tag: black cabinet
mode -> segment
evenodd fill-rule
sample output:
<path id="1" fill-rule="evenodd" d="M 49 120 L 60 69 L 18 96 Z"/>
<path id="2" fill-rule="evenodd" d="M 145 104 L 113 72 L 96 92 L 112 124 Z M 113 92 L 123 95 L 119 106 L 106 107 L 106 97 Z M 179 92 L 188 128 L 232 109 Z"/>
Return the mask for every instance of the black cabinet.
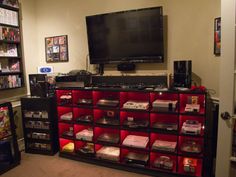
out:
<path id="1" fill-rule="evenodd" d="M 25 146 L 25 153 L 36 153 L 41 154 L 54 155 L 58 150 L 57 116 L 55 104 L 55 98 L 46 98 L 32 97 L 28 96 L 30 97 L 25 97 L 21 98 L 22 117 L 23 123 L 24 134 Z"/>
<path id="2" fill-rule="evenodd" d="M 59 88 L 56 90 L 57 102 L 57 109 L 59 133 L 60 156 L 69 158 L 132 171 L 149 174 L 156 176 L 185 176 L 208 177 L 206 166 L 208 156 L 207 135 L 207 125 L 206 104 L 207 96 L 205 92 L 179 91 L 156 91 L 116 89 L 82 89 Z"/>
<path id="3" fill-rule="evenodd" d="M 20 154 L 16 138 L 15 128 L 16 128 L 14 123 L 13 114 L 11 103 L 2 103 L 4 104 L 0 104 L 0 175 L 14 167 L 20 163 Z"/>

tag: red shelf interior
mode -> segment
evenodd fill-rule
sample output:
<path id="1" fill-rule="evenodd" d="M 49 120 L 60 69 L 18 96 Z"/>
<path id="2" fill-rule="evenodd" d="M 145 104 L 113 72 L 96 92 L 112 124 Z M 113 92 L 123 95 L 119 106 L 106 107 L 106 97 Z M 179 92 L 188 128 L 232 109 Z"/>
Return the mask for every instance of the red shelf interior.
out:
<path id="1" fill-rule="evenodd" d="M 93 128 L 91 126 L 81 125 L 75 124 L 74 127 L 74 133 L 77 134 L 77 133 L 86 129 L 92 128 L 91 129 Z"/>
<path id="2" fill-rule="evenodd" d="M 62 138 L 59 138 L 60 150 L 61 152 L 62 150 L 62 148 L 67 144 L 71 142 L 74 143 L 74 141 Z"/>
<path id="3" fill-rule="evenodd" d="M 202 159 L 198 159 L 192 158 L 191 159 L 197 160 L 197 164 L 195 173 L 187 172 L 184 171 L 184 167 L 183 162 L 184 158 L 187 158 L 185 157 L 178 157 L 178 173 L 186 175 L 201 177 L 202 175 L 202 167 L 203 163 Z"/>
<path id="4" fill-rule="evenodd" d="M 178 137 L 174 135 L 161 134 L 155 133 L 151 133 L 150 136 L 150 141 L 151 147 L 156 140 L 168 141 L 173 142 L 177 142 Z"/>
<path id="5" fill-rule="evenodd" d="M 107 112 L 109 111 L 114 113 L 114 118 L 117 118 L 118 120 L 119 116 L 119 111 L 111 110 L 107 110 L 109 109 L 106 110 L 94 109 L 94 122 L 95 122 L 99 119 L 107 115 Z"/>
<path id="6" fill-rule="evenodd" d="M 59 136 L 63 136 L 62 135 L 65 131 L 69 131 L 69 128 L 72 127 L 73 127 L 73 125 L 64 123 L 59 123 Z"/>
<path id="7" fill-rule="evenodd" d="M 87 142 L 76 140 L 75 145 L 75 150 L 78 150 L 85 146 L 87 143 Z"/>
<path id="8" fill-rule="evenodd" d="M 125 148 L 121 148 L 120 158 L 122 163 L 124 160 L 124 159 L 129 152 L 133 152 L 138 154 L 142 154 L 149 155 L 147 152 L 139 151 L 141 150 L 131 149 Z"/>
<path id="9" fill-rule="evenodd" d="M 103 145 L 97 144 L 95 144 L 95 152 L 96 152 L 103 147 Z"/>
<path id="10" fill-rule="evenodd" d="M 78 100 L 81 99 L 92 99 L 93 98 L 92 91 L 77 90 L 73 90 L 72 93 L 73 100 L 73 104 L 78 104 Z"/>
<path id="11" fill-rule="evenodd" d="M 197 96 L 198 98 L 198 104 L 200 104 L 200 112 L 199 110 L 198 114 L 204 114 L 205 112 L 205 95 L 203 94 L 180 94 L 180 111 L 181 113 L 185 113 L 185 107 L 187 103 L 188 105 L 188 97 L 193 96 Z"/>
<path id="12" fill-rule="evenodd" d="M 129 112 L 121 111 L 120 114 L 120 121 L 122 126 L 125 120 L 127 120 L 128 117 L 133 117 L 135 121 L 136 120 L 145 120 L 149 121 L 149 115 L 148 113 L 138 112 L 139 113 L 135 112 Z"/>
<path id="13" fill-rule="evenodd" d="M 120 92 L 120 105 L 122 109 L 124 103 L 126 103 L 126 102 L 131 100 L 136 101 L 144 101 L 149 102 L 149 93 L 132 92 L 131 92 Z"/>
<path id="14" fill-rule="evenodd" d="M 122 144 L 125 138 L 129 135 L 144 136 L 149 137 L 149 134 L 147 133 L 141 132 L 131 131 L 125 130 L 121 130 L 120 132 L 120 136 L 121 144 Z M 149 150 L 149 145 L 150 141 L 147 145 L 147 148 L 146 146 L 145 150 Z"/>
<path id="15" fill-rule="evenodd" d="M 75 119 L 81 116 L 89 115 L 93 115 L 93 110 L 92 109 L 80 108 L 73 108 L 73 115 L 74 119 Z"/>
<path id="16" fill-rule="evenodd" d="M 106 128 L 96 127 L 94 129 L 94 139 L 97 140 L 97 139 L 100 135 L 104 133 L 117 134 L 119 135 L 119 130 L 110 128 Z"/>
<path id="17" fill-rule="evenodd" d="M 204 145 L 204 141 L 202 137 L 197 137 L 183 136 L 179 136 L 179 142 L 178 146 L 179 150 L 179 154 L 184 154 L 182 155 L 187 154 L 189 154 L 188 152 L 182 152 L 181 149 L 182 144 L 187 141 L 194 141 L 201 145 L 201 153 L 190 153 L 190 154 L 195 155 L 201 157 L 203 153 L 204 149 L 203 150 Z"/>
<path id="18" fill-rule="evenodd" d="M 119 100 L 120 94 L 119 96 L 119 92 L 115 92 L 105 91 L 106 92 L 102 91 L 94 91 L 92 92 L 93 98 L 93 105 L 96 106 L 97 102 L 101 99 L 110 99 Z"/>
<path id="19" fill-rule="evenodd" d="M 179 133 L 181 133 L 181 129 L 183 125 L 183 123 L 187 120 L 196 120 L 201 123 L 201 127 L 202 127 L 200 135 L 203 136 L 204 134 L 204 122 L 205 122 L 204 118 L 196 116 L 193 116 L 181 115 L 179 119 L 179 124 L 180 130 L 179 128 Z"/>
<path id="20" fill-rule="evenodd" d="M 167 153 L 161 153 L 151 152 L 150 155 L 150 166 L 156 169 L 164 171 L 170 171 L 174 173 L 176 172 L 176 164 L 177 156 L 171 155 Z M 165 156 L 170 158 L 173 162 L 174 163 L 172 171 L 170 170 L 166 170 L 159 168 L 154 167 L 153 165 L 155 160 L 161 156 Z"/>
<path id="21" fill-rule="evenodd" d="M 102 143 L 95 143 L 99 136 L 104 133 L 119 134 L 120 138 L 120 158 L 122 163 L 127 154 L 130 152 L 141 153 L 149 155 L 149 166 L 150 168 L 166 172 L 178 173 L 180 174 L 201 177 L 202 173 L 203 159 L 202 161 L 204 142 L 204 129 L 202 127 L 201 136 L 203 137 L 197 137 L 185 135 L 178 135 L 158 133 L 151 133 L 138 131 L 114 129 L 115 128 L 105 128 L 105 126 L 82 125 L 78 123 L 73 125 L 61 122 L 58 123 L 59 132 L 59 136 L 61 136 L 63 132 L 68 131 L 72 125 L 74 129 L 74 135 L 83 130 L 89 128 L 93 128 L 94 138 L 93 136 L 95 152 L 96 151 L 103 147 Z M 150 93 L 146 92 L 137 92 L 133 91 L 129 92 L 96 91 L 81 90 L 56 90 L 57 99 L 57 103 L 61 104 L 60 96 L 65 95 L 72 94 L 73 104 L 77 104 L 79 98 L 89 99 L 93 99 L 93 104 L 95 107 L 99 99 L 115 99 L 120 101 L 120 108 L 122 108 L 124 103 L 130 100 L 139 101 L 145 101 L 151 104 L 157 99 L 164 100 L 179 100 L 178 105 L 180 109 L 180 113 L 185 113 L 184 111 L 185 107 L 188 102 L 188 96 L 198 96 L 198 101 L 200 105 L 200 112 L 197 114 L 205 114 L 205 95 L 203 94 L 170 93 L 162 92 L 154 92 Z M 120 123 L 122 126 L 127 117 L 132 117 L 136 120 L 146 120 L 150 121 L 150 127 L 152 127 L 154 123 L 158 122 L 163 123 L 176 123 L 179 127 L 179 133 L 181 133 L 181 127 L 186 120 L 198 120 L 204 128 L 205 118 L 200 115 L 200 116 L 181 114 L 183 115 L 174 114 L 141 112 L 107 109 L 101 109 L 97 108 L 91 109 L 59 106 L 57 108 L 59 120 L 61 115 L 69 112 L 73 112 L 73 119 L 85 115 L 93 115 L 94 117 L 93 123 L 102 117 L 107 115 L 107 111 L 113 111 L 115 114 L 115 118 L 120 118 Z M 122 146 L 123 140 L 129 135 L 144 136 L 149 137 L 149 142 L 146 148 L 144 149 Z M 165 141 L 178 142 L 177 146 L 178 150 L 176 154 L 160 151 L 150 151 L 155 140 L 161 140 Z M 172 171 L 156 168 L 153 165 L 154 161 L 161 156 L 167 156 L 172 159 L 174 163 L 174 167 Z M 200 154 L 194 153 L 185 153 L 180 150 L 183 142 L 188 140 L 193 140 L 201 145 L 202 151 Z M 196 173 L 190 173 L 184 172 L 183 161 L 185 157 L 192 157 L 197 160 Z M 87 142 L 80 140 L 75 140 L 75 141 L 64 138 L 59 138 L 60 150 L 61 150 L 63 146 L 71 142 L 75 143 L 75 149 L 77 150 L 83 147 Z"/>
<path id="22" fill-rule="evenodd" d="M 56 90 L 57 104 L 62 104 L 60 97 L 63 95 L 72 95 L 72 91 L 70 90 Z M 70 103 L 71 105 L 72 102 L 72 98 Z"/>
<path id="23" fill-rule="evenodd" d="M 178 124 L 178 115 L 162 114 L 151 113 L 150 116 L 150 126 L 152 127 L 154 123 L 158 122 L 163 123 L 174 123 Z"/>
<path id="24" fill-rule="evenodd" d="M 60 119 L 61 115 L 71 112 L 72 112 L 72 108 L 70 107 L 66 107 L 59 106 L 57 107 L 58 117 L 59 120 L 62 120 Z"/>

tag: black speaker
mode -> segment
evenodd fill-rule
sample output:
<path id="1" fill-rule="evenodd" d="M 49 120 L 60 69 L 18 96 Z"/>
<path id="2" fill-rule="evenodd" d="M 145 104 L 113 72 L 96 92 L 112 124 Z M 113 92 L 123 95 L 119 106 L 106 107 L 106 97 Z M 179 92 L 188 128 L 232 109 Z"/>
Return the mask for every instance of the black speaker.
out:
<path id="1" fill-rule="evenodd" d="M 174 61 L 174 81 L 173 86 L 176 87 L 190 88 L 191 87 L 191 83 L 192 77 L 191 79 L 192 69 L 192 62 L 189 60 L 183 60 L 181 61 Z"/>
<path id="2" fill-rule="evenodd" d="M 31 96 L 46 97 L 47 97 L 47 84 L 46 79 L 45 81 L 47 75 L 45 74 L 29 74 L 29 75 L 30 90 Z"/>
<path id="3" fill-rule="evenodd" d="M 117 65 L 117 70 L 120 71 L 131 71 L 135 70 L 135 64 L 133 63 L 121 63 Z"/>

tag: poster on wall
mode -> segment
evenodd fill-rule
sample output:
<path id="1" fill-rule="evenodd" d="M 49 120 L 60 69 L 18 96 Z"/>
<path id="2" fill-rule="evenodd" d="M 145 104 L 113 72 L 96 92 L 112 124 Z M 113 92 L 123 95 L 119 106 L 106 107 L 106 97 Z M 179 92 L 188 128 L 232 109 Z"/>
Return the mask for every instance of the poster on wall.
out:
<path id="1" fill-rule="evenodd" d="M 221 18 L 219 17 L 217 18 L 215 18 L 214 25 L 214 53 L 216 56 L 220 56 L 221 52 Z"/>
<path id="2" fill-rule="evenodd" d="M 67 35 L 61 35 L 63 36 L 46 37 L 45 40 L 46 58 L 46 62 L 50 63 L 51 62 L 68 62 L 68 40 Z"/>

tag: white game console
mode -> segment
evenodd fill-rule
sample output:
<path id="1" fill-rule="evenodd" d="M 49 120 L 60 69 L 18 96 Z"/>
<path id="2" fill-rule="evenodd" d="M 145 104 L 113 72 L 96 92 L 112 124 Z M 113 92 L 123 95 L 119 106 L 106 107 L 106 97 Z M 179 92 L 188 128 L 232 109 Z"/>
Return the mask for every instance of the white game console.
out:
<path id="1" fill-rule="evenodd" d="M 158 99 L 156 100 L 152 103 L 152 107 L 155 109 L 162 111 L 171 111 L 175 110 L 177 106 L 177 102 L 179 101 L 175 100 L 162 100 Z"/>
<path id="2" fill-rule="evenodd" d="M 128 101 L 125 103 L 124 102 L 123 108 L 126 109 L 132 109 L 143 110 L 147 110 L 149 107 L 149 102 L 143 101 L 130 101 L 132 100 Z"/>

